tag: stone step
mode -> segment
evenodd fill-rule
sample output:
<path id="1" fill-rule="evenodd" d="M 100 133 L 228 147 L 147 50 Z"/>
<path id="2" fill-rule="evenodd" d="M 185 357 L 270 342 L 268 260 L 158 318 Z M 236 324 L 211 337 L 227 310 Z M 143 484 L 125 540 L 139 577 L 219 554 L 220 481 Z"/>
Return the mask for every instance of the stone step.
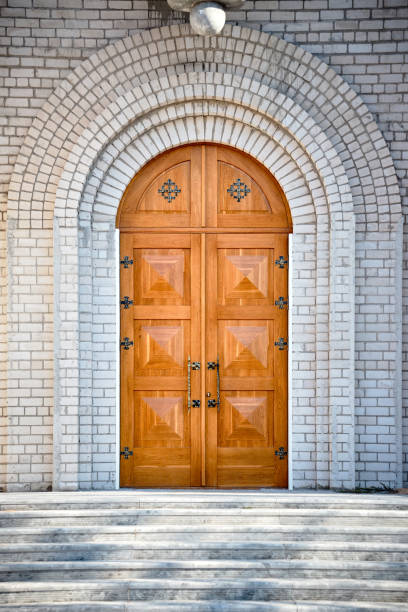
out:
<path id="1" fill-rule="evenodd" d="M 135 579 L 209 580 L 220 579 L 242 580 L 266 578 L 350 579 L 367 580 L 408 580 L 408 563 L 363 561 L 355 562 L 320 560 L 266 560 L 260 561 L 226 560 L 199 560 L 121 561 L 88 561 L 70 562 L 0 563 L 0 582 L 35 581 L 59 581 Z"/>
<path id="2" fill-rule="evenodd" d="M 402 603 L 349 601 L 344 602 L 324 601 L 243 601 L 235 600 L 231 602 L 219 600 L 203 601 L 161 600 L 163 601 L 135 601 L 95 602 L 77 601 L 62 603 L 54 603 L 50 605 L 42 603 L 40 612 L 140 612 L 184 611 L 189 612 L 255 612 L 265 610 L 272 612 L 357 612 L 363 611 L 374 612 L 400 612 L 407 609 L 406 603 Z M 0 604 L 0 611 L 11 612 L 39 612 L 37 603 L 32 604 Z"/>
<path id="3" fill-rule="evenodd" d="M 168 541 L 172 540 L 176 542 L 187 539 L 196 542 L 225 540 L 226 541 L 238 539 L 242 541 L 250 540 L 254 541 L 313 540 L 323 539 L 334 541 L 351 539 L 357 541 L 370 541 L 375 537 L 376 541 L 387 542 L 408 542 L 408 529 L 403 526 L 375 526 L 355 525 L 342 526 L 340 519 L 337 524 L 328 526 L 322 525 L 311 526 L 299 525 L 277 525 L 265 526 L 261 525 L 253 527 L 248 525 L 182 525 L 144 525 L 130 526 L 124 525 L 108 526 L 90 525 L 86 526 L 52 527 L 3 528 L 0 532 L 0 543 L 15 542 L 59 542 L 90 541 L 95 542 L 118 541 L 161 541 L 164 537 Z"/>
<path id="4" fill-rule="evenodd" d="M 148 490 L 122 490 L 112 492 L 76 492 L 72 494 L 63 492 L 39 493 L 32 492 L 28 497 L 26 493 L 11 493 L 3 494 L 0 503 L 0 510 L 46 510 L 95 509 L 95 507 L 116 509 L 135 508 L 163 508 L 206 509 L 223 508 L 230 509 L 243 507 L 260 508 L 284 508 L 315 509 L 319 508 L 348 509 L 383 509 L 408 510 L 408 496 L 385 494 L 362 495 L 356 494 L 337 494 L 333 492 L 310 491 L 304 492 L 292 492 L 276 490 L 252 490 L 238 491 L 202 490 L 193 491 L 165 490 L 156 491 Z"/>
<path id="5" fill-rule="evenodd" d="M 161 540 L 149 542 L 113 542 L 103 543 L 85 542 L 37 543 L 16 543 L 0 544 L 0 562 L 5 563 L 9 562 L 100 561 L 171 560 L 261 560 L 265 559 L 288 560 L 313 560 L 395 562 L 408 562 L 408 547 L 403 543 L 397 543 L 342 541 L 292 541 L 288 540 L 276 541 L 229 541 L 219 540 L 211 542 L 178 542 Z"/>
<path id="6" fill-rule="evenodd" d="M 160 599 L 179 600 L 258 600 L 263 601 L 314 600 L 349 601 L 355 599 L 357 593 L 359 601 L 382 602 L 399 602 L 403 603 L 408 601 L 408 582 L 395 580 L 365 581 L 349 579 L 279 579 L 273 578 L 241 581 L 225 580 L 185 580 L 155 579 L 126 580 L 43 582 L 16 582 L 0 583 L 0 604 L 42 603 L 56 603 L 79 600 L 86 601 L 105 601 L 126 600 L 148 601 Z"/>
<path id="7" fill-rule="evenodd" d="M 201 491 L 137 491 L 35 494 L 4 494 L 0 508 L 0 610 L 26 610 L 86 612 L 113 610 L 153 612 L 166 609 L 191 612 L 255 610 L 305 611 L 368 610 L 408 610 L 408 497 L 388 495 L 365 496 L 312 493 L 299 494 L 252 491 Z"/>
<path id="8" fill-rule="evenodd" d="M 263 509 L 241 508 L 233 510 L 229 509 L 196 509 L 192 510 L 178 509 L 123 509 L 119 510 L 94 508 L 95 509 L 23 511 L 0 511 L 0 527 L 8 528 L 13 527 L 81 525 L 177 525 L 181 524 L 196 525 L 216 525 L 220 524 L 237 525 L 327 525 L 338 525 L 339 521 L 344 525 L 385 526 L 405 526 L 408 530 L 408 512 L 399 510 L 344 509 L 340 512 L 336 509 Z"/>

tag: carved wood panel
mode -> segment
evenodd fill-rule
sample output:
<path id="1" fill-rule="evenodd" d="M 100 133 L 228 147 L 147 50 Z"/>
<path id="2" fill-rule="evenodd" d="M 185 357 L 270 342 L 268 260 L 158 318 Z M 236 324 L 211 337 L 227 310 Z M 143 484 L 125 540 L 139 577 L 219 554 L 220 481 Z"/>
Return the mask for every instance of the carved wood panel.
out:
<path id="1" fill-rule="evenodd" d="M 122 197 L 116 222 L 121 229 L 154 228 L 250 228 L 265 227 L 288 231 L 291 227 L 289 207 L 279 184 L 261 164 L 249 156 L 230 148 L 212 144 L 197 144 L 184 146 L 162 154 L 143 168 L 130 183 Z"/>

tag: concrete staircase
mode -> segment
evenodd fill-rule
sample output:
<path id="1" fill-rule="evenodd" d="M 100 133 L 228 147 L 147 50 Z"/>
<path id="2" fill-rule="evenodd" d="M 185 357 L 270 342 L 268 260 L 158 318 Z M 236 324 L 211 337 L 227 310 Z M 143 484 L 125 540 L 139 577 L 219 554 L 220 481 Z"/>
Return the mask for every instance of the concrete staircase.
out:
<path id="1" fill-rule="evenodd" d="M 307 492 L 267 491 L 121 491 L 115 492 L 39 493 L 7 493 L 0 496 L 0 611 L 28 610 L 89 612 L 104 610 L 133 611 L 243 611 L 262 610 L 297 611 L 408 610 L 408 497 L 392 495 L 361 495 Z"/>

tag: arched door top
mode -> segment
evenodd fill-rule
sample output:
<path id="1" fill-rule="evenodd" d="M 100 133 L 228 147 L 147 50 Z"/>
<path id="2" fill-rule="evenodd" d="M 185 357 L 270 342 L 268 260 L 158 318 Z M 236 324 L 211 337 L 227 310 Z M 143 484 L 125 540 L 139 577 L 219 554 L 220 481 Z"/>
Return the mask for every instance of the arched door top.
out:
<path id="1" fill-rule="evenodd" d="M 144 227 L 180 227 L 241 228 L 250 227 L 269 228 L 289 232 L 293 229 L 288 203 L 279 184 L 269 171 L 249 155 L 229 147 L 212 144 L 194 144 L 167 151 L 146 165 L 129 184 L 122 198 L 117 215 L 117 226 L 122 230 Z"/>

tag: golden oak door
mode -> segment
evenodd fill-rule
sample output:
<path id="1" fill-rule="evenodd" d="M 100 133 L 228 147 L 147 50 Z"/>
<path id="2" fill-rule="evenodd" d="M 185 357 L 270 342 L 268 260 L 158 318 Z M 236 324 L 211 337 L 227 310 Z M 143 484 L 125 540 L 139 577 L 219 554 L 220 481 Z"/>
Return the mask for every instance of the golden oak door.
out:
<path id="1" fill-rule="evenodd" d="M 164 154 L 146 166 L 132 181 L 124 194 L 118 214 L 118 225 L 121 231 L 121 486 L 144 487 L 287 487 L 287 379 L 288 233 L 291 229 L 288 205 L 275 179 L 255 160 L 237 151 L 217 145 L 198 144 L 179 148 Z"/>
<path id="2" fill-rule="evenodd" d="M 287 271 L 275 263 L 281 257 L 287 260 L 287 236 L 266 234 L 235 234 L 213 234 L 207 237 L 207 339 L 206 354 L 216 362 L 216 367 L 207 371 L 207 389 L 216 400 L 215 405 L 208 408 L 207 449 L 207 485 L 223 487 L 250 487 L 287 486 L 287 462 L 284 453 L 287 446 L 287 319 Z"/>
<path id="3" fill-rule="evenodd" d="M 124 451 L 121 474 L 121 486 L 197 486 L 201 484 L 201 440 L 199 412 L 192 409 L 191 395 L 200 395 L 195 369 L 191 373 L 190 354 L 197 355 L 200 350 L 200 247 L 198 235 L 123 234 L 121 242 L 121 259 L 132 261 L 121 273 L 121 287 L 123 295 L 121 315 L 122 352 L 121 389 L 122 398 L 121 435 Z"/>

